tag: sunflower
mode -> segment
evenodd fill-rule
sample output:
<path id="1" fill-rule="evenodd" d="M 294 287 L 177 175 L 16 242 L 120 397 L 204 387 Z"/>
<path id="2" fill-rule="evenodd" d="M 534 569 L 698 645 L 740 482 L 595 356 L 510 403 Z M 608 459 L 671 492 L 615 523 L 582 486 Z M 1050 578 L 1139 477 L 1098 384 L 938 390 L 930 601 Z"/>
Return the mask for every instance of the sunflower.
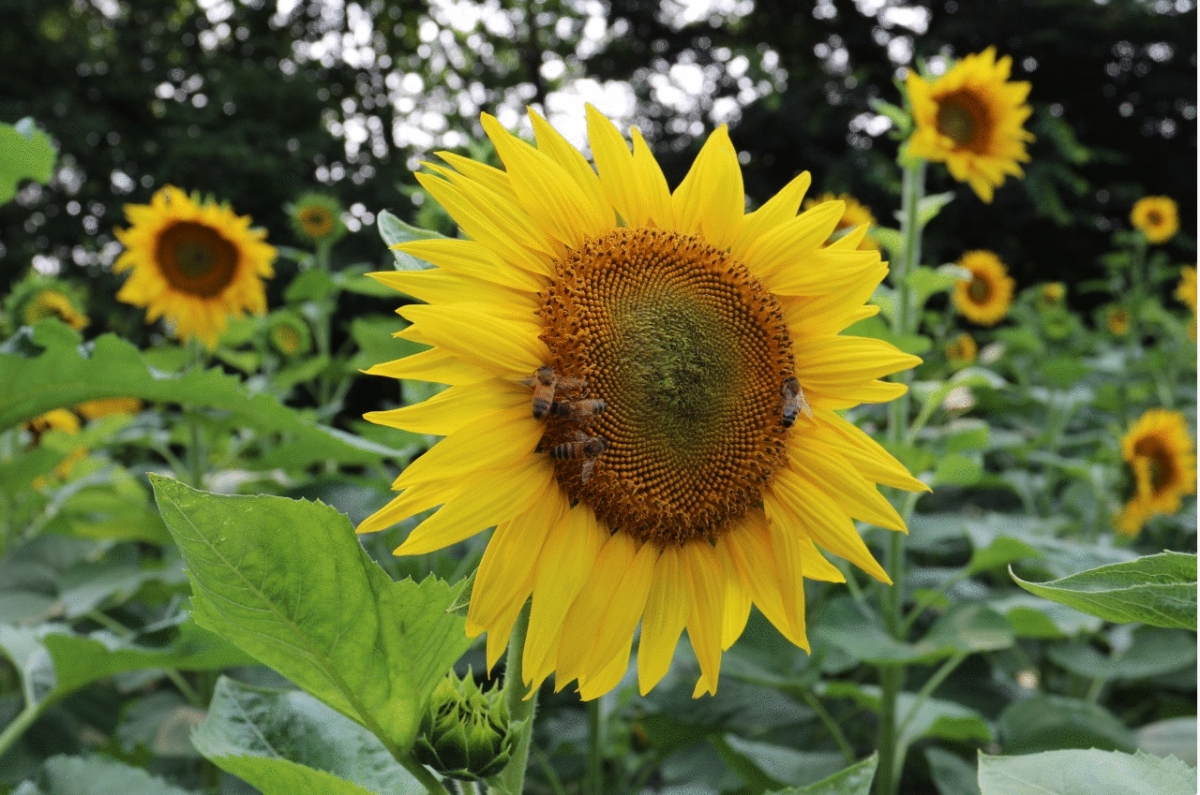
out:
<path id="1" fill-rule="evenodd" d="M 277 251 L 265 242 L 266 230 L 251 229 L 249 216 L 238 216 L 227 206 L 210 201 L 202 202 L 169 185 L 156 192 L 149 205 L 126 205 L 125 209 L 131 228 L 114 230 L 118 239 L 126 248 L 114 266 L 114 272 L 132 271 L 117 296 L 120 301 L 147 308 L 147 323 L 165 317 L 182 340 L 196 338 L 212 349 L 231 315 L 240 316 L 247 310 L 261 315 L 267 307 L 262 279 L 273 275 L 272 261 Z"/>
<path id="2" fill-rule="evenodd" d="M 1111 306 L 1107 311 L 1105 317 L 1105 323 L 1107 328 L 1115 336 L 1122 337 L 1129 333 L 1132 317 L 1130 313 L 1126 308 L 1119 306 Z"/>
<path id="3" fill-rule="evenodd" d="M 287 208 L 293 228 L 298 236 L 314 243 L 333 243 L 345 234 L 346 228 L 341 219 L 341 206 L 337 199 L 329 195 L 318 193 L 307 193 L 302 196 L 292 205 Z"/>
<path id="4" fill-rule="evenodd" d="M 1180 280 L 1173 293 L 1174 297 L 1189 308 L 1194 314 L 1197 309 L 1197 270 L 1195 266 L 1184 266 L 1180 274 Z"/>
<path id="5" fill-rule="evenodd" d="M 286 310 L 273 313 L 269 320 L 267 335 L 268 340 L 273 349 L 287 358 L 307 353 L 311 348 L 312 342 L 311 332 L 307 323 L 300 315 Z"/>
<path id="6" fill-rule="evenodd" d="M 948 362 L 953 366 L 959 367 L 971 364 L 977 358 L 978 348 L 976 343 L 970 333 L 962 332 L 945 345 L 945 354 Z"/>
<path id="7" fill-rule="evenodd" d="M 844 234 L 859 227 L 869 228 L 876 225 L 877 221 L 869 207 L 859 202 L 853 197 L 847 194 L 835 195 L 831 193 L 825 193 L 813 199 L 807 199 L 804 203 L 804 209 L 812 209 L 825 202 L 838 201 L 842 202 L 845 208 L 842 216 L 835 229 L 834 235 Z M 868 236 L 862 239 L 858 246 L 859 250 L 880 250 L 879 244 L 872 237 Z"/>
<path id="8" fill-rule="evenodd" d="M 983 52 L 966 56 L 938 79 L 928 82 L 910 69 L 907 81 L 907 90 L 916 127 L 909 142 L 909 154 L 935 162 L 944 162 L 954 179 L 969 184 L 983 202 L 991 203 L 994 188 L 999 187 L 1008 175 L 1024 177 L 1019 163 L 1030 160 L 1024 145 L 1034 137 L 1022 127 L 1032 110 L 1025 102 L 1030 89 L 1029 82 L 1009 82 L 1011 58 L 1006 56 L 997 61 L 995 49 L 990 47 Z"/>
<path id="9" fill-rule="evenodd" d="M 823 248 L 845 210 L 838 201 L 796 215 L 811 177 L 802 173 L 756 212 L 745 214 L 741 171 L 725 126 L 712 133 L 673 194 L 644 139 L 633 129 L 633 151 L 610 122 L 589 106 L 588 131 L 596 168 L 531 110 L 537 148 L 511 135 L 489 114 L 481 120 L 505 167 L 503 171 L 447 152 L 416 179 L 457 222 L 465 238 L 416 241 L 398 247 L 437 266 L 433 271 L 376 273 L 378 280 L 427 303 L 398 310 L 412 324 L 400 336 L 432 347 L 367 372 L 451 385 L 425 403 L 366 415 L 379 424 L 447 437 L 405 469 L 393 486 L 403 493 L 360 525 L 359 532 L 376 532 L 438 505 L 395 552 L 400 555 L 430 553 L 496 525 L 475 579 L 466 626 L 472 637 L 487 632 L 488 667 L 495 664 L 526 601 L 532 597 L 522 670 L 527 683 L 537 686 L 553 672 L 559 689 L 577 679 L 582 698 L 592 699 L 614 688 L 626 671 L 636 628 L 642 622 L 637 678 L 644 694 L 664 676 L 685 627 L 701 667 L 695 694 L 716 692 L 722 652 L 740 636 L 753 602 L 790 641 L 806 649 L 803 578 L 845 581 L 817 547 L 846 558 L 882 582 L 891 582 L 855 529 L 852 517 L 901 532 L 905 524 L 874 484 L 925 490 L 900 463 L 835 410 L 897 398 L 906 387 L 878 379 L 921 362 L 880 340 L 839 336 L 850 324 L 877 311 L 863 303 L 888 272 L 877 252 L 859 251 L 863 228 Z"/>
<path id="10" fill-rule="evenodd" d="M 1038 291 L 1037 304 L 1038 309 L 1043 312 L 1049 311 L 1062 306 L 1066 295 L 1066 287 L 1064 283 L 1060 282 L 1054 282 L 1041 285 Z"/>
<path id="11" fill-rule="evenodd" d="M 92 420 L 110 416 L 134 414 L 141 410 L 143 404 L 138 398 L 123 397 L 90 400 L 75 406 L 75 411 L 87 419 Z"/>
<path id="12" fill-rule="evenodd" d="M 1122 455 L 1131 472 L 1134 485 L 1133 494 L 1114 522 L 1118 530 L 1126 535 L 1136 535 L 1151 516 L 1172 514 L 1179 510 L 1183 496 L 1196 493 L 1196 463 L 1194 443 L 1182 413 L 1161 409 L 1151 409 L 1144 413 L 1121 440 Z"/>
<path id="13" fill-rule="evenodd" d="M 33 435 L 33 446 L 40 444 L 42 435 L 49 431 L 56 431 L 71 435 L 77 434 L 82 426 L 79 417 L 67 409 L 60 408 L 52 410 L 32 419 L 26 425 L 26 429 Z M 79 446 L 67 452 L 65 456 L 54 468 L 53 475 L 60 480 L 67 478 L 78 462 L 87 457 L 87 447 Z M 31 481 L 31 485 L 36 491 L 45 488 L 49 482 L 46 476 L 37 476 Z"/>
<path id="14" fill-rule="evenodd" d="M 959 281 L 954 290 L 952 300 L 957 309 L 968 319 L 980 325 L 993 326 L 1006 316 L 1011 306 L 1015 283 L 1008 275 L 1007 269 L 1003 263 L 994 253 L 984 250 L 966 252 L 957 264 L 972 273 L 972 278 Z"/>
<path id="15" fill-rule="evenodd" d="M 1171 198 L 1163 196 L 1149 196 L 1138 200 L 1132 209 L 1130 218 L 1133 226 L 1144 234 L 1148 242 L 1155 244 L 1165 243 L 1177 233 L 1179 228 L 1177 205 Z"/>
<path id="16" fill-rule="evenodd" d="M 82 330 L 91 322 L 84 311 L 85 298 L 81 290 L 70 283 L 37 275 L 31 274 L 14 285 L 5 305 L 15 325 L 31 326 L 44 319 L 52 317 L 57 318 L 78 332 Z"/>

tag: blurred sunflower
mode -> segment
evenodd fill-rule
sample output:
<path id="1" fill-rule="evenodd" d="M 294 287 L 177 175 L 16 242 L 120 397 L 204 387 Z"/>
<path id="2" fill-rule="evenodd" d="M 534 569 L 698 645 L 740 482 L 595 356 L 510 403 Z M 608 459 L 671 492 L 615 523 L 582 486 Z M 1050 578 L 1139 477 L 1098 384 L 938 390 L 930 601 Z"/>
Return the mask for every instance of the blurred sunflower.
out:
<path id="1" fill-rule="evenodd" d="M 1143 414 L 1121 440 L 1122 455 L 1131 472 L 1134 487 L 1132 495 L 1114 522 L 1116 527 L 1123 534 L 1136 535 L 1148 519 L 1155 515 L 1169 515 L 1179 510 L 1183 496 L 1196 493 L 1196 463 L 1194 443 L 1182 412 L 1151 408 Z"/>
<path id="2" fill-rule="evenodd" d="M 285 310 L 272 313 L 269 319 L 267 333 L 268 340 L 273 349 L 287 358 L 307 353 L 311 349 L 312 337 L 310 329 L 306 321 L 296 313 Z"/>
<path id="3" fill-rule="evenodd" d="M 839 201 L 843 203 L 845 208 L 843 214 L 836 227 L 834 234 L 845 233 L 860 227 L 869 228 L 876 225 L 877 221 L 870 209 L 848 194 L 839 194 L 825 193 L 813 199 L 806 199 L 803 206 L 806 210 L 814 208 L 820 204 L 832 201 Z M 878 242 L 868 235 L 862 239 L 858 246 L 858 250 L 881 250 Z"/>
<path id="4" fill-rule="evenodd" d="M 1197 270 L 1195 266 L 1184 266 L 1181 271 L 1181 277 L 1173 294 L 1175 298 L 1186 305 L 1192 311 L 1193 315 L 1189 325 L 1189 336 L 1194 342 L 1197 338 Z"/>
<path id="5" fill-rule="evenodd" d="M 1121 337 L 1129 333 L 1132 317 L 1130 313 L 1126 308 L 1119 306 L 1112 306 L 1107 311 L 1105 317 L 1105 324 L 1109 331 L 1116 336 Z"/>
<path id="6" fill-rule="evenodd" d="M 306 193 L 287 209 L 294 230 L 298 236 L 314 243 L 333 243 L 345 234 L 346 228 L 341 219 L 342 208 L 339 201 L 334 197 L 319 193 Z"/>
<path id="7" fill-rule="evenodd" d="M 971 272 L 972 278 L 959 281 L 952 295 L 953 303 L 966 318 L 980 325 L 993 326 L 1006 316 L 1011 306 L 1015 281 L 1008 276 L 1007 268 L 994 253 L 984 250 L 966 252 L 957 264 Z"/>
<path id="8" fill-rule="evenodd" d="M 1155 244 L 1165 243 L 1177 233 L 1179 228 L 1177 205 L 1171 198 L 1163 196 L 1149 196 L 1138 200 L 1133 207 L 1130 218 L 1133 226 L 1144 234 L 1148 242 Z"/>
<path id="9" fill-rule="evenodd" d="M 947 360 L 952 366 L 961 367 L 973 363 L 977 357 L 978 349 L 976 342 L 969 333 L 962 332 L 947 343 L 944 349 Z"/>
<path id="10" fill-rule="evenodd" d="M 32 274 L 14 285 L 4 304 L 15 326 L 30 326 L 46 318 L 55 317 L 79 332 L 91 322 L 84 311 L 84 297 L 79 289 L 65 282 Z"/>
<path id="11" fill-rule="evenodd" d="M 184 340 L 196 338 L 212 349 L 231 316 L 241 316 L 246 310 L 260 315 L 267 308 L 263 280 L 273 275 L 274 248 L 265 242 L 266 230 L 251 229 L 249 216 L 238 216 L 227 206 L 211 201 L 202 202 L 169 185 L 156 192 L 148 205 L 126 205 L 125 209 L 131 228 L 114 230 L 118 239 L 126 248 L 114 266 L 114 272 L 132 272 L 117 296 L 119 300 L 147 309 L 147 323 L 164 316 L 173 327 L 174 334 Z"/>
<path id="12" fill-rule="evenodd" d="M 98 399 L 78 404 L 75 409 L 79 414 L 89 420 L 94 420 L 109 416 L 133 414 L 141 410 L 143 404 L 138 398 L 124 397 Z"/>
<path id="13" fill-rule="evenodd" d="M 994 188 L 999 187 L 1008 175 L 1024 177 L 1019 163 L 1030 160 L 1024 145 L 1034 137 L 1022 127 L 1032 110 L 1025 102 L 1030 89 L 1029 82 L 1009 82 L 1011 58 L 1006 56 L 997 61 L 994 47 L 982 52 L 966 56 L 935 81 L 928 82 L 913 70 L 909 71 L 906 85 L 916 127 L 908 144 L 910 154 L 933 162 L 944 162 L 954 179 L 969 184 L 983 202 L 991 203 Z"/>
<path id="14" fill-rule="evenodd" d="M 583 699 L 594 699 L 616 686 L 627 669 L 635 628 L 642 622 L 637 679 L 644 694 L 664 676 L 685 627 L 701 667 L 695 694 L 715 692 L 722 654 L 742 632 L 753 602 L 791 642 L 806 648 L 803 578 L 844 581 L 817 547 L 846 558 L 884 583 L 890 580 L 860 538 L 851 517 L 902 532 L 904 523 L 874 484 L 925 490 L 890 454 L 834 410 L 903 395 L 904 385 L 877 380 L 921 361 L 879 340 L 839 336 L 852 323 L 877 311 L 863 303 L 888 271 L 875 252 L 857 251 L 863 228 L 823 248 L 844 212 L 838 201 L 796 215 L 811 178 L 803 173 L 759 209 L 747 216 L 738 157 L 723 126 L 712 134 L 674 194 L 637 129 L 631 150 L 615 127 L 590 106 L 587 127 L 597 169 L 531 110 L 537 148 L 511 135 L 486 113 L 481 120 L 505 167 L 503 171 L 447 152 L 416 179 L 455 219 L 466 238 L 417 241 L 398 247 L 437 266 L 433 271 L 376 273 L 378 280 L 429 303 L 399 309 L 413 324 L 400 335 L 433 347 L 367 372 L 451 385 L 423 404 L 366 415 L 372 422 L 446 437 L 406 469 L 393 485 L 403 493 L 359 526 L 359 532 L 376 532 L 436 506 L 443 506 L 415 528 L 396 554 L 426 554 L 496 525 L 476 577 L 467 620 L 468 634 L 488 633 L 488 665 L 495 664 L 526 601 L 533 596 L 521 670 L 533 686 L 555 673 L 559 689 L 577 679 Z M 531 416 L 530 374 L 558 387 L 545 421 Z M 584 411 L 583 396 L 606 404 L 604 413 Z"/>
<path id="15" fill-rule="evenodd" d="M 1039 310 L 1044 312 L 1061 307 L 1063 305 L 1066 294 L 1066 287 L 1064 283 L 1060 282 L 1054 282 L 1041 285 L 1038 293 L 1037 304 Z"/>
<path id="16" fill-rule="evenodd" d="M 77 434 L 82 426 L 78 416 L 66 409 L 58 408 L 42 414 L 26 423 L 26 429 L 32 434 L 34 447 L 40 443 L 42 435 L 50 431 L 56 431 L 69 435 Z M 86 447 L 80 446 L 70 450 L 54 468 L 53 473 L 59 480 L 67 478 L 77 463 L 88 456 Z M 45 476 L 38 476 L 31 481 L 31 486 L 38 491 L 49 484 Z"/>

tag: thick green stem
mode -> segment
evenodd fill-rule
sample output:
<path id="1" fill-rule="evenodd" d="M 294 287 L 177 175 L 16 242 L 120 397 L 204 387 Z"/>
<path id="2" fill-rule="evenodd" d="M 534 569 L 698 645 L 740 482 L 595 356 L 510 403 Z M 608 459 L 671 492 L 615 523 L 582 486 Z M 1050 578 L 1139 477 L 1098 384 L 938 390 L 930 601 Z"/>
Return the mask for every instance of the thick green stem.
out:
<path id="1" fill-rule="evenodd" d="M 602 717 L 600 705 L 600 699 L 594 699 L 587 703 L 588 731 L 588 747 L 585 772 L 584 790 L 585 795 L 603 795 L 602 766 Z"/>
<path id="2" fill-rule="evenodd" d="M 450 795 L 450 791 L 446 787 L 443 782 L 421 764 L 408 756 L 393 754 L 397 761 L 423 785 L 429 795 Z"/>
<path id="3" fill-rule="evenodd" d="M 7 751 L 40 715 L 41 709 L 39 704 L 31 702 L 26 705 L 22 712 L 17 715 L 13 722 L 8 725 L 0 735 L 0 759 L 2 759 Z"/>
<path id="4" fill-rule="evenodd" d="M 537 698 L 537 690 L 526 696 L 527 688 L 523 681 L 522 660 L 530 609 L 528 603 L 521 611 L 511 635 L 506 658 L 504 696 L 511 723 L 517 735 L 512 757 L 505 769 L 499 775 L 499 779 L 510 793 L 518 794 L 523 792 L 525 774 L 529 755 Z"/>
<path id="5" fill-rule="evenodd" d="M 898 725 L 897 704 L 899 694 L 903 686 L 905 672 L 903 666 L 892 666 L 880 667 L 881 699 L 879 717 L 878 745 L 879 761 L 875 781 L 877 795 L 893 795 L 897 788 L 902 767 L 902 760 L 897 759 Z"/>

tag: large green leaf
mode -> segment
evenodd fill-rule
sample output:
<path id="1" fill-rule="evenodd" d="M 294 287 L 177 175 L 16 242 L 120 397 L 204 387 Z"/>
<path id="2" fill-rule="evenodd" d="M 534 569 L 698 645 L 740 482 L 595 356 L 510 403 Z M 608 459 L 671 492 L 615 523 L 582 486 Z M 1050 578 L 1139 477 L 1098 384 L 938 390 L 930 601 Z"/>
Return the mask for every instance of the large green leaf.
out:
<path id="1" fill-rule="evenodd" d="M 827 778 L 808 786 L 775 791 L 769 795 L 869 795 L 878 762 L 878 754 L 874 752 L 871 756 Z"/>
<path id="2" fill-rule="evenodd" d="M 829 603 L 812 632 L 823 641 L 839 648 L 857 659 L 877 665 L 904 663 L 932 663 L 951 656 L 957 652 L 969 653 L 1007 648 L 1014 643 L 1014 633 L 1008 621 L 1000 614 L 983 605 L 962 603 L 951 606 L 935 623 L 924 637 L 914 642 L 905 642 L 894 639 L 881 627 L 860 614 L 850 599 L 839 599 Z"/>
<path id="3" fill-rule="evenodd" d="M 954 702 L 935 698 L 927 698 L 918 706 L 918 696 L 913 693 L 899 693 L 897 701 L 897 713 L 902 721 L 906 723 L 899 742 L 900 747 L 905 748 L 923 737 L 933 737 L 947 740 L 986 743 L 993 739 L 993 732 L 986 719 L 977 711 Z M 880 710 L 881 698 L 878 686 L 860 685 L 844 681 L 830 681 L 825 684 L 824 692 L 826 696 L 850 698 L 861 706 L 876 712 Z"/>
<path id="4" fill-rule="evenodd" d="M 18 183 L 23 179 L 32 179 L 45 185 L 52 177 L 56 156 L 56 151 L 48 135 L 37 127 L 31 118 L 23 118 L 14 125 L 0 123 L 0 205 L 7 203 L 15 195 Z"/>
<path id="5" fill-rule="evenodd" d="M 114 795 L 189 795 L 190 791 L 175 787 L 139 768 L 128 766 L 109 758 L 98 756 L 83 758 L 79 757 L 57 756 L 47 759 L 35 781 L 27 781 L 14 791 L 14 795 Z"/>
<path id="6" fill-rule="evenodd" d="M 393 749 L 408 749 L 433 687 L 470 644 L 464 632 L 464 620 L 446 612 L 458 591 L 439 580 L 393 582 L 360 546 L 346 517 L 323 504 L 275 497 L 224 497 L 193 490 L 173 480 L 150 476 L 163 518 L 185 557 L 193 587 L 193 616 L 199 624 L 220 634 L 330 706 L 367 728 Z"/>
<path id="7" fill-rule="evenodd" d="M 0 431 L 56 408 L 73 406 L 88 400 L 115 397 L 135 397 L 149 401 L 176 403 L 198 408 L 216 409 L 228 414 L 232 422 L 268 434 L 281 433 L 291 442 L 289 466 L 301 467 L 311 462 L 332 459 L 348 463 L 371 464 L 398 452 L 316 424 L 264 392 L 249 396 L 238 379 L 218 369 L 192 371 L 182 375 L 163 374 L 147 366 L 136 347 L 113 334 L 105 334 L 83 347 L 78 334 L 56 319 L 46 319 L 35 325 L 31 342 L 41 351 L 30 356 L 0 351 Z"/>
<path id="8" fill-rule="evenodd" d="M 1027 582 L 1012 574 L 1014 581 L 1027 591 L 1052 601 L 1061 603 L 1109 621 L 1120 623 L 1139 622 L 1166 628 L 1196 629 L 1197 589 L 1197 559 L 1195 554 L 1165 552 L 1128 562 L 1104 566 L 1042 584 Z"/>
<path id="9" fill-rule="evenodd" d="M 955 754 L 935 746 L 924 748 L 924 754 L 929 765 L 930 773 L 939 795 L 980 795 L 977 779 L 976 767 Z"/>
<path id="10" fill-rule="evenodd" d="M 1140 753 L 1134 754 L 1093 750 L 1053 751 L 1023 756 L 989 756 L 981 752 L 979 756 L 979 782 L 983 795 L 1195 795 L 1197 788 L 1197 772 L 1178 760 L 1171 758 L 1164 759 Z"/>
<path id="11" fill-rule="evenodd" d="M 1152 627 L 1139 627 L 1128 646 L 1106 657 L 1090 645 L 1080 642 L 1050 646 L 1046 651 L 1050 659 L 1071 673 L 1090 678 L 1113 679 L 1141 679 L 1177 671 L 1196 663 L 1196 637 L 1182 630 L 1165 630 Z"/>
<path id="12" fill-rule="evenodd" d="M 710 741 L 724 762 L 739 775 L 751 790 L 759 792 L 805 781 L 820 781 L 840 769 L 844 762 L 840 754 L 833 752 L 811 751 L 800 751 L 775 744 L 745 740 L 733 734 L 728 734 L 722 737 L 710 737 Z"/>
<path id="13" fill-rule="evenodd" d="M 247 781 L 267 795 L 302 793 L 347 793 L 383 795 L 419 795 L 425 788 L 395 761 L 379 740 L 355 723 L 303 692 L 254 688 L 223 677 L 218 682 L 204 723 L 193 733 L 192 742 L 202 754 L 223 769 Z"/>
<path id="14" fill-rule="evenodd" d="M 1008 753 L 1019 754 L 1061 749 L 1097 747 L 1107 750 L 1133 750 L 1136 746 L 1133 733 L 1112 714 L 1097 703 L 1053 695 L 1037 694 L 1008 706 L 998 717 L 997 722 L 1003 748 Z"/>

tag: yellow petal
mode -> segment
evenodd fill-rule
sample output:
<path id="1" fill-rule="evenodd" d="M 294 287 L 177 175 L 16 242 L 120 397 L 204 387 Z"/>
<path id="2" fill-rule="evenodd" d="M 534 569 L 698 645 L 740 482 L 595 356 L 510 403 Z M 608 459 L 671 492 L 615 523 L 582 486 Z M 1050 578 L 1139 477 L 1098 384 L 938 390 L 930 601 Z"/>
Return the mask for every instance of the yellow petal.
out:
<path id="1" fill-rule="evenodd" d="M 401 271 L 381 272 L 369 274 L 378 281 L 409 296 L 428 303 L 448 303 L 469 302 L 495 305 L 504 308 L 521 308 L 533 313 L 537 312 L 541 304 L 538 294 L 516 290 L 471 277 L 433 270 L 420 271 Z"/>
<path id="2" fill-rule="evenodd" d="M 374 532 L 385 529 L 408 518 L 445 502 L 458 494 L 463 487 L 462 482 L 426 483 L 406 490 L 362 522 L 355 531 L 360 534 Z"/>
<path id="3" fill-rule="evenodd" d="M 735 572 L 730 572 L 726 579 L 725 609 L 722 630 L 721 648 L 726 651 L 733 645 L 743 632 L 748 621 L 751 607 L 751 599 L 741 585 L 740 581 Z"/>
<path id="4" fill-rule="evenodd" d="M 517 203 L 517 197 L 512 188 L 508 175 L 502 170 L 481 162 L 447 151 L 439 151 L 434 153 L 459 173 L 509 201 L 512 205 Z"/>
<path id="5" fill-rule="evenodd" d="M 376 365 L 363 372 L 370 375 L 383 376 L 398 379 L 408 379 L 456 385 L 474 384 L 492 378 L 491 373 L 477 366 L 463 361 L 447 350 L 433 349 L 420 352 L 401 359 Z"/>
<path id="6" fill-rule="evenodd" d="M 488 314 L 484 305 L 457 304 L 445 306 L 408 305 L 400 310 L 402 316 L 418 325 L 425 338 L 467 361 L 496 375 L 525 375 L 533 372 L 551 359 L 549 349 L 538 337 L 541 328 L 533 323 L 520 323 Z"/>
<path id="7" fill-rule="evenodd" d="M 685 178 L 672 195 L 672 205 L 677 229 L 683 233 L 700 235 L 717 249 L 726 249 L 735 241 L 743 220 L 745 197 L 740 166 L 726 126 L 722 125 L 709 136 Z"/>
<path id="8" fill-rule="evenodd" d="M 462 197 L 470 206 L 472 211 L 477 217 L 485 219 L 508 235 L 517 244 L 536 251 L 551 255 L 561 254 L 562 250 L 522 205 L 519 196 L 516 202 L 508 200 L 502 195 L 458 172 L 429 163 L 423 163 L 429 170 L 442 177 L 450 184 L 459 189 Z"/>
<path id="9" fill-rule="evenodd" d="M 789 264 L 769 273 L 762 280 L 772 291 L 781 295 L 810 296 L 819 296 L 842 291 L 850 287 L 859 286 L 877 274 L 882 264 L 877 251 L 848 251 L 826 248 L 809 251 L 797 257 Z"/>
<path id="10" fill-rule="evenodd" d="M 721 661 L 721 644 L 724 615 L 724 598 L 725 594 L 724 569 L 713 547 L 706 541 L 687 543 L 682 548 L 684 569 L 687 573 L 690 586 L 691 610 L 686 624 L 688 635 L 701 669 L 701 681 L 704 692 L 715 694 L 717 688 Z"/>
<path id="11" fill-rule="evenodd" d="M 647 225 L 650 219 L 648 204 L 651 200 L 640 180 L 642 176 L 635 165 L 634 158 L 627 144 L 615 126 L 589 103 L 586 107 L 589 140 L 604 195 L 629 227 L 638 227 Z M 660 190 L 669 206 L 669 193 L 665 180 L 658 170 L 658 176 L 661 180 Z"/>
<path id="12" fill-rule="evenodd" d="M 887 342 L 869 338 L 840 336 L 824 338 L 796 340 L 796 376 L 803 388 L 830 393 L 856 386 L 892 373 L 918 365 L 923 361 L 918 357 L 906 354 Z"/>
<path id="13" fill-rule="evenodd" d="M 781 225 L 795 217 L 805 194 L 811 184 L 810 172 L 803 172 L 791 180 L 788 184 L 758 209 L 747 215 L 741 231 L 731 248 L 731 254 L 738 259 L 742 259 L 750 247 L 767 232 Z"/>
<path id="14" fill-rule="evenodd" d="M 532 415 L 530 389 L 494 378 L 482 383 L 451 387 L 420 403 L 396 409 L 366 413 L 363 417 L 373 423 L 413 432 L 445 436 L 454 433 L 482 413 L 526 407 L 526 414 Z"/>
<path id="15" fill-rule="evenodd" d="M 398 245 L 396 249 L 430 263 L 450 273 L 482 279 L 515 289 L 536 292 L 544 288 L 549 281 L 527 270 L 509 265 L 486 247 L 477 242 L 463 239 L 437 239 L 414 241 Z"/>
<path id="16" fill-rule="evenodd" d="M 906 532 L 904 521 L 892 505 L 870 484 L 842 458 L 837 449 L 821 443 L 811 434 L 794 434 L 789 446 L 790 461 L 798 473 L 814 484 L 823 485 L 826 493 L 838 495 L 838 500 L 850 516 L 886 529 Z"/>
<path id="17" fill-rule="evenodd" d="M 575 183 L 593 206 L 598 217 L 604 219 L 606 225 L 614 226 L 613 208 L 605 198 L 598 176 L 581 152 L 574 147 L 531 107 L 527 111 L 534 131 L 537 148 L 570 174 Z"/>
<path id="18" fill-rule="evenodd" d="M 824 202 L 765 232 L 752 244 L 748 246 L 742 260 L 753 273 L 766 280 L 788 268 L 807 268 L 806 261 L 829 237 L 844 213 L 844 203 L 840 201 Z"/>
<path id="19" fill-rule="evenodd" d="M 667 673 L 679 639 L 691 611 L 690 588 L 679 548 L 675 546 L 665 547 L 655 564 L 655 568 L 644 614 L 638 653 L 638 680 L 640 693 L 645 696 Z"/>
<path id="20" fill-rule="evenodd" d="M 532 417 L 527 405 L 523 405 L 479 415 L 439 442 L 409 465 L 394 482 L 393 488 L 406 488 L 417 483 L 443 479 L 461 479 L 472 478 L 478 470 L 500 469 L 532 456 L 544 433 L 544 423 Z"/>
<path id="21" fill-rule="evenodd" d="M 632 643 L 632 635 L 630 635 L 618 651 L 608 662 L 604 663 L 594 675 L 581 678 L 580 683 L 580 698 L 584 701 L 592 700 L 606 694 L 618 685 L 627 670 Z"/>
<path id="22" fill-rule="evenodd" d="M 636 126 L 631 128 L 630 133 L 633 146 L 633 159 L 636 178 L 648 215 L 647 221 L 663 229 L 673 229 L 675 224 L 672 198 L 665 178 L 655 157 Z"/>

